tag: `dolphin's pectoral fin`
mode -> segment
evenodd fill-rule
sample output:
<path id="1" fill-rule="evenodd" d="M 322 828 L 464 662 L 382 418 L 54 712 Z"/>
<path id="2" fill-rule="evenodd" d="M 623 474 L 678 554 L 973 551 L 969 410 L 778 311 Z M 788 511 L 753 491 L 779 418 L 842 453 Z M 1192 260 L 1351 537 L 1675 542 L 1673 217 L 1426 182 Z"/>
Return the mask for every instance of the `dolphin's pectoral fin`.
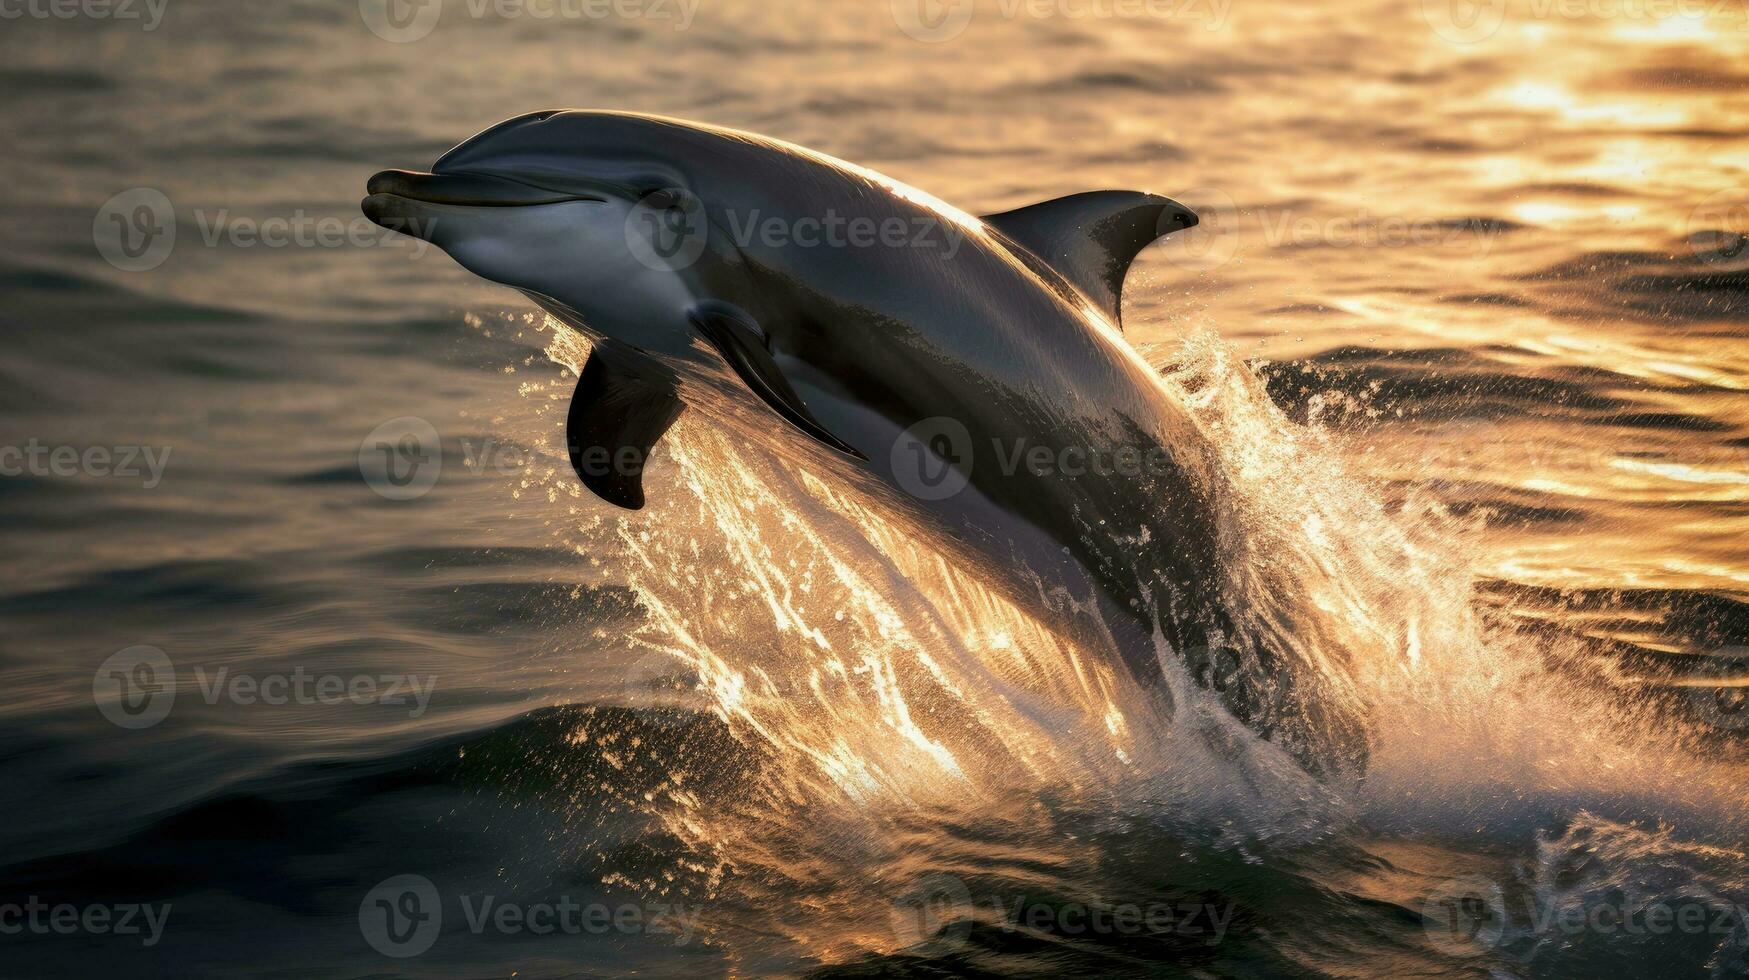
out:
<path id="1" fill-rule="evenodd" d="M 598 350 L 592 352 L 580 376 L 569 411 L 567 426 L 567 447 L 571 462 L 584 485 L 599 497 L 619 507 L 634 510 L 644 507 L 645 497 L 641 480 L 653 448 L 684 409 L 671 380 L 647 376 L 616 366 Z"/>
<path id="2" fill-rule="evenodd" d="M 689 314 L 692 324 L 718 351 L 749 388 L 790 423 L 822 443 L 844 453 L 866 461 L 866 456 L 825 429 L 811 413 L 780 370 L 768 349 L 764 333 L 748 313 L 727 303 L 710 301 L 697 305 Z"/>
<path id="3" fill-rule="evenodd" d="M 1142 249 L 1162 236 L 1196 225 L 1198 217 L 1188 209 L 1164 197 L 1140 192 L 1107 190 L 1077 194 L 982 218 L 987 224 L 1049 265 L 1121 326 L 1121 289 L 1129 266 Z"/>

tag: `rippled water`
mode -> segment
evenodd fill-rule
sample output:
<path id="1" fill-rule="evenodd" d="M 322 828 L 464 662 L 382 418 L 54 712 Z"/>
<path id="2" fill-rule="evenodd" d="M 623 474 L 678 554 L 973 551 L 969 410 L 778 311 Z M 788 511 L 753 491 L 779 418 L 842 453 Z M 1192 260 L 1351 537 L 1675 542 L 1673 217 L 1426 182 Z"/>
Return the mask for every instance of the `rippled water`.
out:
<path id="1" fill-rule="evenodd" d="M 895 18 L 892 5 L 703 1 L 690 19 L 503 16 L 453 0 L 428 36 L 396 44 L 374 4 L 168 2 L 160 22 L 20 17 L 0 23 L 4 317 L 0 446 L 153 447 L 162 475 L 32 472 L 0 479 L 8 559 L 0 590 L 0 764 L 12 816 L 0 829 L 0 903 L 170 904 L 159 942 L 88 928 L 0 935 L 8 975 L 767 975 L 1741 975 L 1749 971 L 1742 697 L 1749 680 L 1749 255 L 1748 8 L 1710 4 L 1169 4 L 1122 16 L 1035 16 L 980 1 L 969 24 Z M 654 111 L 765 132 L 867 165 L 980 214 L 1097 186 L 1151 188 L 1197 207 L 1203 227 L 1146 253 L 1130 279 L 1125 329 L 1189 410 L 1238 491 L 1219 518 L 1235 593 L 1254 622 L 1288 622 L 1370 720 L 1374 760 L 1359 784 L 1313 781 L 1205 702 L 1163 719 L 1094 651 L 1056 636 L 932 541 L 820 474 L 775 465 L 733 428 L 682 420 L 649 478 L 653 508 L 629 517 L 588 497 L 555 451 L 577 345 L 517 296 L 468 276 L 443 254 L 353 225 L 365 178 L 381 167 L 423 167 L 456 141 L 512 113 L 566 105 Z M 138 644 L 162 650 L 176 669 L 174 709 L 150 728 L 111 724 L 100 667 Z M 389 500 L 366 434 L 404 416 L 427 420 L 443 439 L 441 477 L 415 500 Z M 135 217 L 140 187 L 161 190 L 176 213 L 175 248 L 149 271 L 118 269 L 93 244 Z M 422 698 L 208 696 L 237 676 L 434 682 Z M 429 882 L 443 920 L 420 955 L 370 923 L 408 875 Z M 567 902 L 619 914 L 608 926 L 542 933 L 476 915 L 487 896 L 522 913 Z M 330 236 L 275 248 L 234 233 L 276 219 Z"/>

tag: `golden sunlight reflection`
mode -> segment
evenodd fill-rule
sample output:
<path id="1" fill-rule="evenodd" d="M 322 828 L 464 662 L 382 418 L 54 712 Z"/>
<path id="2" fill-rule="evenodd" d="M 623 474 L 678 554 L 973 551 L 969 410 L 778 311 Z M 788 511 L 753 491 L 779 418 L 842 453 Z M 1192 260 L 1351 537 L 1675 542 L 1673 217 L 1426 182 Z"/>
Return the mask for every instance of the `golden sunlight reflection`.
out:
<path id="1" fill-rule="evenodd" d="M 711 806 L 687 787 L 688 773 L 639 803 L 694 855 L 648 887 L 677 894 L 713 894 L 727 878 L 760 882 L 773 902 L 807 894 L 809 912 L 780 927 L 822 959 L 906 945 L 867 910 L 889 907 L 899 880 L 845 878 L 843 861 L 884 868 L 903 860 L 908 822 L 924 812 L 1009 820 L 1014 798 L 1170 800 L 1180 818 L 1200 812 L 1241 834 L 1313 835 L 1331 811 L 1357 808 L 1396 817 L 1432 807 L 1463 807 L 1501 793 L 1602 794 L 1653 790 L 1706 799 L 1734 791 L 1705 762 L 1663 743 L 1636 712 L 1576 696 L 1521 653 L 1522 638 L 1483 626 L 1468 591 L 1476 542 L 1436 499 L 1415 498 L 1393 511 L 1327 438 L 1288 422 L 1220 338 L 1203 332 L 1176 346 L 1164 383 L 1186 403 L 1235 485 L 1217 517 L 1244 543 L 1229 583 L 1260 630 L 1277 617 L 1292 621 L 1295 669 L 1319 676 L 1322 707 L 1352 704 L 1365 715 L 1375 756 L 1364 787 L 1319 786 L 1263 744 L 1243 737 L 1187 687 L 1174 685 L 1175 712 L 1141 694 L 1105 648 L 1049 630 L 975 564 L 954 556 L 887 508 L 823 474 L 768 458 L 731 416 L 687 416 L 668 437 L 681 493 L 657 506 L 657 521 L 621 520 L 616 534 L 648 621 L 633 644 L 681 679 L 684 708 L 711 716 L 767 763 L 736 807 Z M 1594 572 L 1565 541 L 1504 565 L 1520 581 L 1577 581 Z M 1720 471 L 1616 459 L 1613 472 L 1741 495 L 1747 482 Z M 1673 576 L 1749 583 L 1729 566 L 1697 559 L 1617 572 L 1618 580 L 1649 583 Z M 565 328 L 553 324 L 552 358 L 573 365 L 586 347 Z M 612 742 L 584 722 L 575 738 Z M 1600 769 L 1584 761 L 1601 750 L 1616 762 Z M 1470 479 L 1485 470 L 1467 455 Z"/>
<path id="2" fill-rule="evenodd" d="M 1472 588 L 1478 580 L 1535 588 L 1749 592 L 1749 568 L 1737 543 L 1749 536 L 1749 355 L 1718 309 L 1742 263 L 1694 244 L 1749 232 L 1733 207 L 1749 158 L 1733 134 L 1749 121 L 1749 100 L 1729 59 L 1741 40 L 1702 19 L 1643 23 L 1516 14 L 1475 47 L 1424 39 L 1400 70 L 1347 79 L 1325 107 L 1262 75 L 1210 84 L 1250 121 L 1243 130 L 1200 110 L 1159 114 L 1153 75 L 1099 62 L 1079 66 L 1107 90 L 1085 113 L 1085 145 L 1054 146 L 1041 129 L 1016 166 L 1061 168 L 1063 191 L 1104 184 L 1201 193 L 1208 247 L 1146 258 L 1132 282 L 1125 332 L 1090 309 L 1087 324 L 1156 369 L 1225 482 L 1214 504 L 1230 560 L 1221 586 L 1245 631 L 1273 635 L 1319 721 L 1362 720 L 1374 754 L 1364 787 L 1321 786 L 1237 726 L 1163 657 L 1172 710 L 1139 691 L 1096 629 L 1068 636 L 902 511 L 827 472 L 769 457 L 754 447 L 765 420 L 689 411 L 664 442 L 674 461 L 650 518 L 608 522 L 650 621 L 635 648 L 701 712 L 770 764 L 743 805 L 725 809 L 679 789 L 647 806 L 691 851 L 707 891 L 726 878 L 785 882 L 809 907 L 784 928 L 824 959 L 903 946 L 868 909 L 888 906 L 902 874 L 846 885 L 841 862 L 913 868 L 914 821 L 984 817 L 1031 827 L 1036 815 L 1015 799 L 1144 800 L 1244 833 L 1298 840 L 1331 813 L 1460 815 L 1506 798 L 1605 798 L 1653 792 L 1717 813 L 1737 789 L 1682 746 L 1689 731 L 1627 703 L 1574 690 L 1547 662 L 1582 662 L 1599 641 L 1692 656 L 1652 612 L 1560 613 L 1527 604 L 1492 613 Z M 991 132 L 944 116 L 905 123 L 965 155 L 937 175 L 877 141 L 855 156 L 867 178 L 966 227 L 982 227 L 950 200 L 999 211 L 1035 189 L 990 185 L 989 158 L 1012 152 Z M 1409 121 L 1369 130 L 1364 160 L 1344 133 L 1288 166 L 1263 132 L 1342 132 L 1356 114 Z M 1222 29 L 1183 37 L 1200 48 L 1290 35 L 1238 12 Z M 1304 392 L 1264 387 L 1251 367 L 1309 365 Z M 1164 167 L 1128 168 L 1113 161 L 1168 145 L 1198 148 Z M 553 360 L 577 366 L 586 346 L 551 323 Z M 1438 232 L 1422 242 L 1376 235 L 1392 219 Z M 1608 665 L 1588 674 L 1626 688 L 1645 678 Z M 1502 76 L 1470 70 L 1501 51 L 1516 59 Z M 1149 51 L 1140 32 L 1117 45 L 1141 60 Z"/>
<path id="3" fill-rule="evenodd" d="M 1648 909 L 1697 896 L 1749 910 L 1749 158 L 1749 0 L 495 0 L 133 4 L 167 16 L 157 32 L 105 0 L 0 0 L 0 14 L 80 7 L 83 15 L 0 17 L 14 138 L 1 158 L 6 354 L 0 500 L 16 582 L 0 595 L 9 694 L 0 751 L 32 817 L 0 833 L 15 894 L 110 912 L 115 901 L 176 903 L 153 969 L 196 975 L 440 973 L 505 976 L 1749 976 L 1749 915 L 1721 936 L 1564 935 L 1559 913 L 1600 895 Z M 978 217 L 1101 190 L 1157 192 L 1198 215 L 1123 267 L 1087 237 L 1140 245 L 1159 229 L 1128 215 L 1073 229 L 1069 204 L 1040 209 L 1024 255 Z M 1555 929 L 1452 953 L 1428 911 L 1479 874 L 1528 896 Z M 977 475 L 943 501 L 901 491 L 899 430 L 947 419 L 967 428 Z M 1176 906 L 1224 904 L 1228 935 L 1032 927 L 1022 914 Z M 685 945 L 655 929 L 536 935 L 537 909 L 574 899 L 697 914 Z M 5 976 L 94 975 L 137 942 L 0 936 Z M 647 455 L 640 510 L 572 458 L 571 434 L 637 439 L 676 405 L 682 410 Z M 319 669 L 376 685 L 369 703 L 267 704 L 266 682 Z M 648 225 L 623 195 L 674 185 L 712 220 Z M 590 114 L 497 121 L 562 107 L 642 114 L 744 132 L 724 141 Z M 1123 279 L 1121 319 L 1044 268 Z M 163 649 L 172 679 L 112 669 L 137 644 Z M 382 916 L 435 943 L 424 956 L 374 940 Z M 394 879 L 421 879 L 441 901 L 383 902 Z M 748 313 L 712 344 L 701 316 L 722 303 Z M 125 477 L 124 454 L 159 448 L 168 472 Z M 92 956 L 99 970 L 32 969 L 36 954 Z M 862 460 L 820 444 L 805 415 L 863 450 Z M 604 328 L 628 357 L 594 351 L 578 317 Z M 371 179 L 387 167 L 455 173 Z"/>

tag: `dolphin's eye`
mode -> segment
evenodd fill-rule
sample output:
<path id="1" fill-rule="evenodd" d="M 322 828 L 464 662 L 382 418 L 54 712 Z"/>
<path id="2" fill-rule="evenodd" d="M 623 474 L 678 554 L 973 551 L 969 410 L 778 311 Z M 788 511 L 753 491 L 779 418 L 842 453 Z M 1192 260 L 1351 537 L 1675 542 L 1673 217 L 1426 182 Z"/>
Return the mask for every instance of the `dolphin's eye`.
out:
<path id="1" fill-rule="evenodd" d="M 642 195 L 642 202 L 650 208 L 666 210 L 685 208 L 689 203 L 692 197 L 686 189 L 669 187 L 653 189 Z"/>

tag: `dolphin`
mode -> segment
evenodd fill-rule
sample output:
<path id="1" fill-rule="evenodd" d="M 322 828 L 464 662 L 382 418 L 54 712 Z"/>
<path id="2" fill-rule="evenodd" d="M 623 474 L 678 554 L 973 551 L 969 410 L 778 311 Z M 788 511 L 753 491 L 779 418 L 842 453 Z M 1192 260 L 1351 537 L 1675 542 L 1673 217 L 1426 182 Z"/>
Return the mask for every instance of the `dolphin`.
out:
<path id="1" fill-rule="evenodd" d="M 495 125 L 444 154 L 427 173 L 392 169 L 370 177 L 362 211 L 373 221 L 430 241 L 476 275 L 517 289 L 591 342 L 567 418 L 567 451 L 583 485 L 606 502 L 631 510 L 645 506 L 644 461 L 684 410 L 725 418 L 750 407 L 771 419 L 761 432 L 779 456 L 815 463 L 931 523 L 946 541 L 1002 571 L 1014 593 L 1066 622 L 1092 608 L 1134 677 L 1176 711 L 1170 663 L 1245 725 L 1318 777 L 1361 774 L 1367 757 L 1366 718 L 1312 672 L 1295 672 L 1281 642 L 1240 630 L 1226 597 L 1215 513 L 1229 484 L 1185 408 L 1121 333 L 1121 290 L 1130 263 L 1148 243 L 1198 223 L 1190 209 L 1152 193 L 1101 189 L 978 218 L 879 173 L 790 143 L 726 128 L 636 113 L 570 110 L 532 112 Z"/>

